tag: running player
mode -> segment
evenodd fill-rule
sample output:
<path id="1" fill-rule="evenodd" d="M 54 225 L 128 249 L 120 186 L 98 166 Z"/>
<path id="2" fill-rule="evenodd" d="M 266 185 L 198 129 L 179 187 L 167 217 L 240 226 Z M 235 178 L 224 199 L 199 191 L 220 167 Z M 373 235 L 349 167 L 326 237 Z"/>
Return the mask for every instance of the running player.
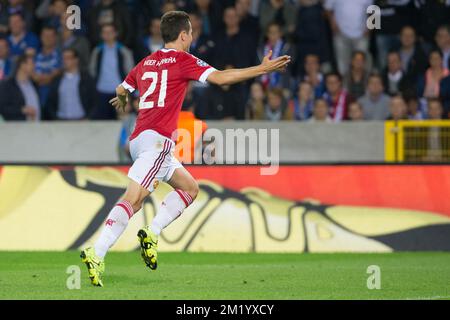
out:
<path id="1" fill-rule="evenodd" d="M 110 212 L 100 236 L 94 246 L 81 251 L 81 259 L 87 266 L 91 283 L 96 286 L 103 286 L 101 277 L 105 267 L 104 258 L 109 248 L 113 246 L 126 228 L 131 217 L 142 208 L 144 199 L 156 188 L 160 181 L 166 182 L 175 189 L 167 195 L 151 224 L 138 231 L 138 237 L 141 249 L 141 255 L 146 265 L 154 271 L 157 267 L 157 251 L 158 237 L 163 229 L 180 216 L 183 212 L 195 199 L 199 190 L 196 181 L 174 156 L 174 151 L 178 116 L 184 99 L 188 82 L 192 80 L 220 85 L 234 84 L 272 72 L 283 70 L 290 62 L 290 56 L 284 56 L 271 60 L 271 51 L 265 57 L 260 65 L 241 69 L 217 70 L 201 60 L 188 53 L 192 40 L 192 28 L 188 14 L 180 11 L 170 11 L 161 18 L 161 33 L 165 44 L 164 48 L 148 56 L 135 66 L 116 90 L 117 96 L 109 102 L 116 108 L 122 109 L 126 106 L 129 94 L 138 89 L 140 95 L 139 112 L 135 129 L 130 138 L 130 152 L 134 162 L 128 173 L 130 180 L 126 193 Z"/>

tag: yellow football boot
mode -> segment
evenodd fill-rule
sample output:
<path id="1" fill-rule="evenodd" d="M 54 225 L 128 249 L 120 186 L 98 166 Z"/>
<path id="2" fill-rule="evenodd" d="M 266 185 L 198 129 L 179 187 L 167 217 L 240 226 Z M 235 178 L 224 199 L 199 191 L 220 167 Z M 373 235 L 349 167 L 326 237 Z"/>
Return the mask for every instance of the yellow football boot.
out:
<path id="1" fill-rule="evenodd" d="M 157 250 L 158 236 L 151 231 L 149 227 L 144 228 L 139 230 L 137 234 L 141 249 L 141 255 L 146 265 L 152 270 L 157 269 Z"/>
<path id="2" fill-rule="evenodd" d="M 97 257 L 95 253 L 94 248 L 90 247 L 82 251 L 80 255 L 82 262 L 86 264 L 92 285 L 102 287 L 103 283 L 101 277 L 105 270 L 105 264 L 103 260 Z"/>

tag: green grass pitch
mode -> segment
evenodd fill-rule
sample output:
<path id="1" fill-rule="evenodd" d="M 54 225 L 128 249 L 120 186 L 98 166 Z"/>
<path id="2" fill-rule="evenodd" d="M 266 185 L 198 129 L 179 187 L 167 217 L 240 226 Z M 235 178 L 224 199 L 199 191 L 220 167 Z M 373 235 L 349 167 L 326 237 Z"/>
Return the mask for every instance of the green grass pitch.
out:
<path id="1" fill-rule="evenodd" d="M 138 252 L 117 253 L 111 252 L 107 257 L 103 288 L 92 287 L 89 282 L 85 268 L 78 256 L 79 252 L 0 252 L 0 299 L 450 299 L 450 254 L 444 253 L 343 254 L 230 254 L 208 253 L 161 253 L 159 257 L 158 270 L 152 271 L 146 268 L 141 260 Z M 65 272 L 70 265 L 78 265 L 81 269 L 81 288 L 77 290 L 67 290 L 66 282 L 69 275 Z M 367 268 L 371 265 L 378 265 L 381 270 L 381 290 L 371 290 L 367 289 Z"/>

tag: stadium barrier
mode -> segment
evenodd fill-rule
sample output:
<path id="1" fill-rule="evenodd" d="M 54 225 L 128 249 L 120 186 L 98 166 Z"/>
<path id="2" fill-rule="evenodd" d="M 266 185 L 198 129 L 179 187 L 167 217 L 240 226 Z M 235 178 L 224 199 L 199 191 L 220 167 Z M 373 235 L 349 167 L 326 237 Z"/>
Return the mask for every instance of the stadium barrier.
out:
<path id="1" fill-rule="evenodd" d="M 58 122 L 30 123 L 8 122 L 0 124 L 0 163 L 63 163 L 70 164 L 87 163 L 91 164 L 102 163 L 119 163 L 118 145 L 121 126 L 121 121 L 94 122 Z M 384 122 L 371 122 L 328 124 L 315 124 L 299 122 L 230 121 L 207 121 L 208 127 L 220 131 L 225 136 L 227 130 L 256 130 L 279 129 L 279 158 L 280 163 L 317 162 L 383 162 L 385 157 L 384 146 Z M 236 151 L 240 154 L 246 154 L 249 148 L 243 145 Z"/>
<path id="2" fill-rule="evenodd" d="M 260 166 L 239 166 L 189 166 L 188 169 L 199 182 L 200 190 L 198 198 L 177 221 L 164 230 L 160 239 L 161 251 L 221 252 L 381 252 L 404 251 L 450 251 L 450 165 L 283 165 L 275 176 L 260 176 Z M 127 166 L 52 166 L 7 165 L 0 167 L 0 250 L 58 250 L 77 249 L 92 243 L 97 238 L 110 209 L 124 193 L 128 181 Z M 125 251 L 137 249 L 136 231 L 151 220 L 171 186 L 161 183 L 154 193 L 148 198 L 142 210 L 133 217 L 128 228 L 113 250 Z"/>
<path id="3" fill-rule="evenodd" d="M 408 120 L 406 121 L 387 121 L 385 125 L 385 160 L 389 162 L 450 162 L 450 121 L 439 121 L 435 120 L 423 121 L 414 121 Z"/>

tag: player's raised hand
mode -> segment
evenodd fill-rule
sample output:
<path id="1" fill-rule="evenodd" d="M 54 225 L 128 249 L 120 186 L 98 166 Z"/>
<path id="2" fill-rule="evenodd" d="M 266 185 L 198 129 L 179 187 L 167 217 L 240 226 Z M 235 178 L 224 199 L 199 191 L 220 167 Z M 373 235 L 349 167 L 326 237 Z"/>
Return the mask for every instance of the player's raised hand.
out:
<path id="1" fill-rule="evenodd" d="M 271 59 L 273 53 L 271 49 L 264 58 L 261 64 L 264 68 L 264 69 L 267 73 L 271 72 L 280 71 L 284 71 L 287 66 L 291 61 L 291 57 L 287 55 L 284 55 L 272 60 Z"/>

